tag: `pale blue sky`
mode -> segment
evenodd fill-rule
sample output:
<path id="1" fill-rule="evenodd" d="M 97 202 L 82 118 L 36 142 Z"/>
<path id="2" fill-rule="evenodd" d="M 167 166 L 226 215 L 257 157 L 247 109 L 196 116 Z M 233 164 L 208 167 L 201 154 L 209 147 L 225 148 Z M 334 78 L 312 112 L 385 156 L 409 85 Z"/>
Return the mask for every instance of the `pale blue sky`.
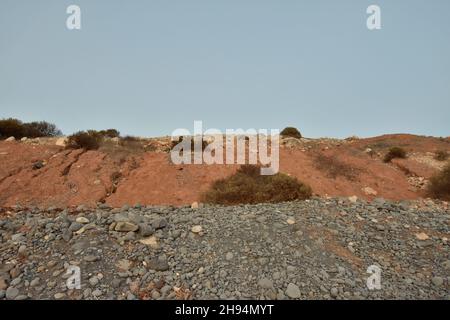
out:
<path id="1" fill-rule="evenodd" d="M 56 123 L 66 134 L 82 129 L 118 128 L 124 134 L 148 136 L 169 134 L 176 128 L 193 128 L 193 120 L 202 120 L 207 128 L 281 128 L 290 125 L 298 127 L 306 137 L 326 136 L 343 137 L 352 135 L 365 136 L 402 132 L 440 136 L 450 136 L 450 1 L 446 0 L 371 0 L 294 0 L 130 0 L 0 0 L 0 117 L 17 117 L 26 121 L 45 120 Z M 382 31 L 369 31 L 366 27 L 366 8 L 371 4 L 378 4 L 382 10 Z M 76 4 L 82 8 L 82 31 L 66 30 L 66 6 Z"/>

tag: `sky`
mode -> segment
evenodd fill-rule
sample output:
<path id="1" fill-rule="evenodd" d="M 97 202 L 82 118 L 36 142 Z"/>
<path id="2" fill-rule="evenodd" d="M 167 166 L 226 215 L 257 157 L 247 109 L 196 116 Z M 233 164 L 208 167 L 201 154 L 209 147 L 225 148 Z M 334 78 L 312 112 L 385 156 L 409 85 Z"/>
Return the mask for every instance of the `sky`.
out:
<path id="1" fill-rule="evenodd" d="M 346 137 L 354 135 L 365 137 L 391 133 L 410 133 L 423 135 L 450 136 L 450 0 L 370 0 L 283 0 L 71 0 L 0 0 L 0 118 L 13 117 L 26 121 L 45 120 L 56 124 L 66 135 L 79 130 L 115 128 L 125 135 L 150 136 L 170 135 L 177 128 L 193 129 L 193 120 L 201 120 L 205 129 L 281 129 L 287 126 L 297 127 L 306 137 Z M 68 30 L 66 26 L 66 8 L 73 3 L 81 8 L 81 30 Z M 374 3 L 381 8 L 381 30 L 368 30 L 366 8 Z"/>

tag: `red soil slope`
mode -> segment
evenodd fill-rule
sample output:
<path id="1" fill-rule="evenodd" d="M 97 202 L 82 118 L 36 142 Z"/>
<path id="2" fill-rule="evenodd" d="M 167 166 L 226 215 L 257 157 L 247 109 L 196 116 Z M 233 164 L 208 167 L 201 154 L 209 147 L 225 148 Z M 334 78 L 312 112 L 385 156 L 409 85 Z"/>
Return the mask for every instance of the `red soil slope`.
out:
<path id="1" fill-rule="evenodd" d="M 36 145 L 18 142 L 9 142 L 1 141 L 0 146 L 0 207 L 7 207 L 16 205 L 45 207 L 54 206 L 60 207 L 80 205 L 95 206 L 99 201 L 117 207 L 127 204 L 184 205 L 200 200 L 201 193 L 206 190 L 214 180 L 231 175 L 239 167 L 235 165 L 173 165 L 168 154 L 159 152 L 147 152 L 120 160 L 108 153 L 97 151 L 66 150 L 52 145 Z M 437 150 L 450 150 L 450 140 L 410 135 L 389 135 L 366 139 L 357 139 L 349 141 L 325 139 L 303 140 L 294 146 L 283 146 L 280 151 L 280 171 L 295 176 L 312 187 L 315 194 L 322 196 L 356 196 L 368 199 L 379 197 L 396 200 L 405 199 L 415 199 L 424 196 L 423 183 L 444 164 L 433 159 L 433 153 Z M 317 167 L 317 159 L 320 155 L 336 160 L 344 168 L 352 168 L 353 176 L 349 179 L 343 170 L 330 174 L 328 168 Z M 382 158 L 384 154 L 392 146 L 401 146 L 409 152 L 409 159 L 395 160 L 388 164 L 383 163 Z M 43 160 L 44 166 L 39 169 L 33 169 L 33 164 Z M 363 190 L 368 187 L 375 191 L 377 195 Z M 367 148 L 371 148 L 373 152 L 367 154 Z"/>

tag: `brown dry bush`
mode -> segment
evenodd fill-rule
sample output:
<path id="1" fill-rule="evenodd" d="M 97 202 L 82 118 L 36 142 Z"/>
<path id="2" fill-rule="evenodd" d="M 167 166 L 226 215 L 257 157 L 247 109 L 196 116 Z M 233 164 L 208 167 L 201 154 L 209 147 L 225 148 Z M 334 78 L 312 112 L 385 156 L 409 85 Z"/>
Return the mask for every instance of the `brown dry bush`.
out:
<path id="1" fill-rule="evenodd" d="M 101 135 L 96 131 L 91 130 L 87 131 L 80 131 L 68 137 L 66 147 L 70 149 L 75 149 L 96 150 L 99 148 L 101 143 L 103 139 Z"/>
<path id="2" fill-rule="evenodd" d="M 383 160 L 386 163 L 390 162 L 391 160 L 395 158 L 399 158 L 403 159 L 407 157 L 407 153 L 406 152 L 403 148 L 399 147 L 391 147 L 388 152 L 385 156 Z"/>
<path id="3" fill-rule="evenodd" d="M 195 144 L 199 138 L 197 137 L 188 136 L 186 137 L 180 136 L 178 139 L 178 141 L 175 140 L 171 142 L 171 149 L 172 149 L 177 145 L 180 143 L 184 142 L 185 140 L 189 140 L 191 145 L 191 151 L 194 152 L 195 150 Z M 203 140 L 202 141 L 202 151 L 204 151 L 208 145 L 207 141 Z M 184 151 L 186 151 L 185 149 Z"/>
<path id="4" fill-rule="evenodd" d="M 428 193 L 430 197 L 448 201 L 450 200 L 450 163 L 448 163 L 442 170 L 430 179 L 428 187 Z"/>
<path id="5" fill-rule="evenodd" d="M 293 127 L 286 127 L 286 128 L 282 130 L 280 134 L 283 136 L 296 138 L 298 139 L 302 138 L 302 136 L 298 129 L 297 129 Z"/>
<path id="6" fill-rule="evenodd" d="M 54 124 L 44 121 L 25 123 L 17 119 L 11 118 L 7 119 L 0 119 L 0 139 L 4 138 L 8 138 L 12 136 L 18 139 L 25 137 L 31 138 L 46 137 L 51 137 L 58 136 L 62 134 L 60 130 Z"/>
<path id="7" fill-rule="evenodd" d="M 118 130 L 114 129 L 106 129 L 108 130 L 103 130 L 99 131 L 99 135 L 100 134 L 105 137 L 113 138 L 120 137 L 120 132 Z"/>
<path id="8" fill-rule="evenodd" d="M 335 157 L 331 156 L 327 156 L 322 154 L 316 154 L 314 161 L 314 166 L 319 170 L 325 173 L 328 177 L 335 179 L 340 175 L 348 180 L 353 181 L 357 179 L 361 169 L 353 167 L 350 165 L 341 161 Z"/>
<path id="9" fill-rule="evenodd" d="M 311 188 L 294 178 L 284 174 L 280 173 L 270 176 L 266 176 L 260 175 L 260 167 L 253 165 L 242 165 L 235 174 L 227 178 L 218 180 L 214 182 L 210 189 L 202 195 L 203 202 L 215 204 L 230 205 L 242 204 L 273 203 L 307 199 L 311 197 L 312 193 Z"/>
<path id="10" fill-rule="evenodd" d="M 434 159 L 438 161 L 446 161 L 449 157 L 449 153 L 447 151 L 443 150 L 439 150 L 435 152 Z"/>

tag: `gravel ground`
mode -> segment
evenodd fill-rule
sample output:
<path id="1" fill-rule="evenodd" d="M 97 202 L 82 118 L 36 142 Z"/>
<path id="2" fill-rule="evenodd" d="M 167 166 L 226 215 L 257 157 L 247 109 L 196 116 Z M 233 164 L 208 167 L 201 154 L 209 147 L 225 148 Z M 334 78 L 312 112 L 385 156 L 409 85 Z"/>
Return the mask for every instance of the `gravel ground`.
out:
<path id="1" fill-rule="evenodd" d="M 96 209 L 79 208 L 66 210 L 4 209 L 0 215 L 0 299 L 449 299 L 450 267 L 449 237 L 450 209 L 447 203 L 429 201 L 395 202 L 377 199 L 370 203 L 354 199 L 314 199 L 301 202 L 224 207 L 208 206 L 198 208 L 148 207 L 139 206 L 114 209 L 101 205 Z M 369 290 L 367 286 L 367 268 L 372 265 L 381 267 L 381 290 Z M 70 266 L 79 266 L 81 273 L 81 289 L 67 289 Z"/>

